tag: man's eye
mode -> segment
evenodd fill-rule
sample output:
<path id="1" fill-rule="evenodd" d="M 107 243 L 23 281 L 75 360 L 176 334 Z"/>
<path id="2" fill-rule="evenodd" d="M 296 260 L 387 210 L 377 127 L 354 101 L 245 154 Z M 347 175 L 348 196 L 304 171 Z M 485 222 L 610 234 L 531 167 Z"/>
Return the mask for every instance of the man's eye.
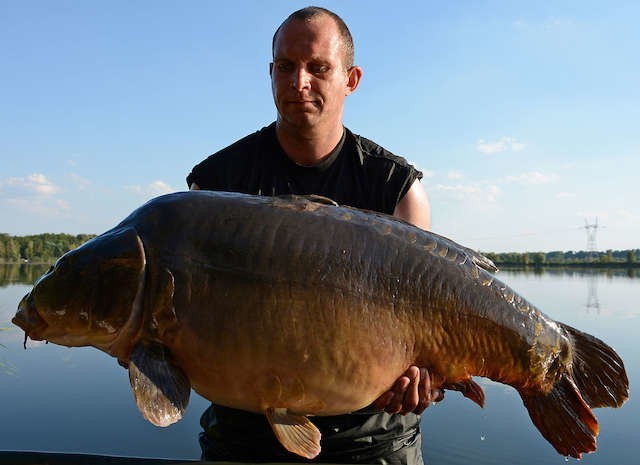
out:
<path id="1" fill-rule="evenodd" d="M 287 72 L 291 71 L 292 67 L 293 66 L 289 63 L 277 63 L 276 65 L 276 69 L 280 72 Z"/>
<path id="2" fill-rule="evenodd" d="M 326 73 L 329 69 L 329 67 L 325 65 L 311 65 L 309 68 L 311 72 L 315 74 L 319 74 Z"/>

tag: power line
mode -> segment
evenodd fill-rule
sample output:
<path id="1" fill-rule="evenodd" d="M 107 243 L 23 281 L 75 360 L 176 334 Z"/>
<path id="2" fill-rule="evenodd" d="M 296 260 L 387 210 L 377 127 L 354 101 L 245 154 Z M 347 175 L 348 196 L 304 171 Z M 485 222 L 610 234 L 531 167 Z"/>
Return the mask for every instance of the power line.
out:
<path id="1" fill-rule="evenodd" d="M 495 235 L 479 237 L 471 237 L 470 240 L 480 240 L 499 239 L 503 239 L 521 237 L 547 235 L 554 233 L 557 233 L 571 231 L 576 231 L 584 227 L 566 227 L 564 228 L 559 228 L 543 230 L 532 232 L 525 232 L 509 234 Z"/>

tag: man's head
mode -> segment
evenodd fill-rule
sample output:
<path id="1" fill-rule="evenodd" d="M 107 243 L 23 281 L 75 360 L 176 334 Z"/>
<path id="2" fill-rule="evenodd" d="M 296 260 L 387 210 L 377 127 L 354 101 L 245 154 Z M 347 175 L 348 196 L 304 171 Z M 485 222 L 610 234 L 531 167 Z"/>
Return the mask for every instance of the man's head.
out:
<path id="1" fill-rule="evenodd" d="M 354 45 L 351 33 L 346 24 L 340 16 L 329 10 L 321 7 L 310 6 L 294 12 L 285 19 L 275 32 L 272 41 L 272 53 L 275 58 L 275 47 L 276 39 L 281 30 L 288 22 L 297 20 L 302 21 L 307 21 L 322 15 L 326 15 L 334 21 L 338 29 L 342 43 L 344 53 L 343 62 L 346 71 L 354 65 Z"/>
<path id="2" fill-rule="evenodd" d="M 286 19 L 274 34 L 273 43 L 273 62 L 270 66 L 273 94 L 278 113 L 278 124 L 281 129 L 298 131 L 315 130 L 319 131 L 332 130 L 342 125 L 342 115 L 345 97 L 356 89 L 362 74 L 361 68 L 353 65 L 353 43 L 350 32 L 342 20 L 336 14 L 321 8 L 309 7 L 295 12 Z"/>

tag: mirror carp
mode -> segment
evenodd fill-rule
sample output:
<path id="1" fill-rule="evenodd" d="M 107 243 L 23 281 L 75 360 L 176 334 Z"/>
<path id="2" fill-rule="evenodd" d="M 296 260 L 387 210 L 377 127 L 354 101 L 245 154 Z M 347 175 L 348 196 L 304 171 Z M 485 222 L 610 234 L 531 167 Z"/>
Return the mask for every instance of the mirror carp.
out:
<path id="1" fill-rule="evenodd" d="M 265 414 L 283 447 L 301 456 L 313 459 L 320 451 L 320 433 L 308 417 L 352 412 L 369 406 L 411 365 L 427 368 L 442 388 L 456 390 L 483 406 L 485 393 L 471 378 L 478 375 L 516 388 L 535 426 L 561 455 L 576 457 L 595 450 L 598 425 L 592 407 L 620 407 L 629 396 L 628 379 L 621 358 L 601 340 L 550 318 L 493 276 L 494 266 L 487 258 L 448 239 L 386 215 L 336 205 L 326 199 L 294 196 L 266 197 L 224 192 L 190 191 L 165 195 L 147 202 L 112 229 L 62 256 L 23 299 L 13 320 L 29 338 L 69 346 L 92 346 L 117 358 L 128 371 L 136 403 L 143 416 L 157 426 L 167 426 L 180 419 L 187 406 L 191 388 L 216 404 Z"/>

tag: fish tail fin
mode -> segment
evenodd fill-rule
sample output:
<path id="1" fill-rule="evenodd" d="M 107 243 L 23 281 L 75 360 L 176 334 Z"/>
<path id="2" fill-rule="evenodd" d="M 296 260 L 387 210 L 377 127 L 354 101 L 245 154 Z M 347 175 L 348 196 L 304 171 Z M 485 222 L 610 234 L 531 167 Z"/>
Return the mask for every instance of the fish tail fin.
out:
<path id="1" fill-rule="evenodd" d="M 602 341 L 567 325 L 562 325 L 572 339 L 574 352 L 571 375 L 583 399 L 591 408 L 606 407 L 619 407 L 629 398 L 629 382 L 622 360 L 614 350 Z"/>
<path id="2" fill-rule="evenodd" d="M 572 379 L 565 373 L 548 394 L 532 393 L 528 391 L 520 391 L 523 402 L 534 424 L 545 439 L 551 443 L 560 454 L 580 459 L 582 453 L 595 451 L 596 447 L 596 437 L 599 431 L 598 423 L 590 408 L 585 402 Z"/>
<path id="3" fill-rule="evenodd" d="M 562 324 L 563 329 L 567 332 L 572 342 L 573 360 L 549 393 L 533 393 L 523 389 L 520 394 L 533 422 L 541 433 L 555 448 L 562 455 L 580 458 L 583 453 L 595 451 L 596 446 L 596 437 L 599 431 L 598 423 L 591 409 L 597 407 L 619 407 L 628 397 L 629 391 L 627 375 L 622 361 L 612 348 L 595 337 L 579 331 L 569 326 Z"/>

